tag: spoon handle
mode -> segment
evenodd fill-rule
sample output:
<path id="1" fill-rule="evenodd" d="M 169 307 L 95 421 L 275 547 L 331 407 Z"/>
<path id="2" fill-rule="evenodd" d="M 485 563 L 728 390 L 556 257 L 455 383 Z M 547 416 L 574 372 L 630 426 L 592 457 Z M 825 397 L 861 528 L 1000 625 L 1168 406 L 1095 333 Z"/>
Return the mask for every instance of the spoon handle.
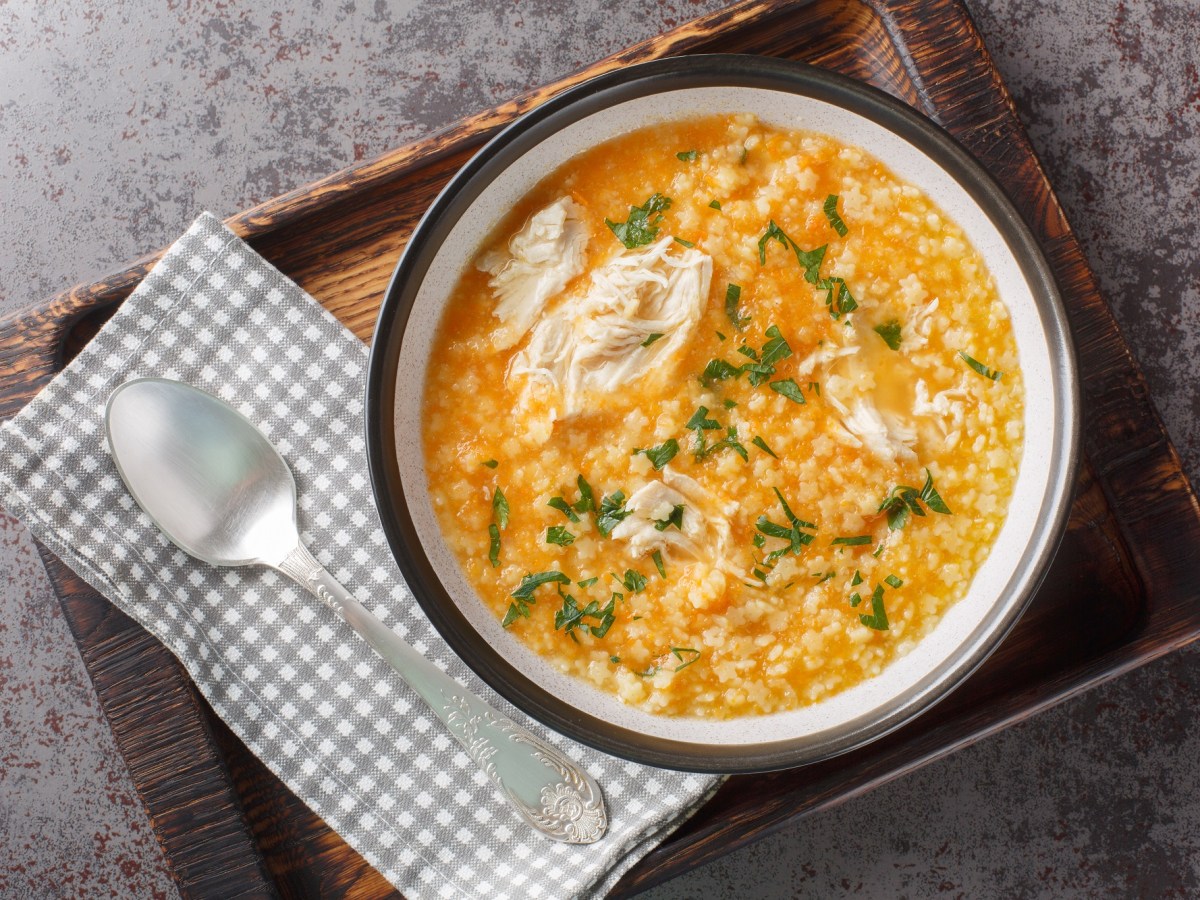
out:
<path id="1" fill-rule="evenodd" d="M 298 545 L 276 568 L 318 597 L 345 621 L 414 689 L 494 784 L 510 800 L 519 816 L 548 838 L 569 843 L 586 844 L 600 840 L 607 827 L 607 815 L 601 791 L 595 781 L 557 749 L 504 716 L 431 663 L 368 611 L 317 562 L 303 545 Z"/>

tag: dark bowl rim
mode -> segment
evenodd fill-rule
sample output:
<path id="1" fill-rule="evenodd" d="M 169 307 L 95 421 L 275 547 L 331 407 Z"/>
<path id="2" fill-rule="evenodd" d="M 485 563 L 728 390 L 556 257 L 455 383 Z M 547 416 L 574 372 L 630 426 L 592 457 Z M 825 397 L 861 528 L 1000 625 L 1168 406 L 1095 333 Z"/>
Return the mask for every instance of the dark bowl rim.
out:
<path id="1" fill-rule="evenodd" d="M 1034 236 L 1001 187 L 956 140 L 932 122 L 876 88 L 807 64 L 764 57 L 720 54 L 667 58 L 612 71 L 568 89 L 521 116 L 491 139 L 443 188 L 415 229 L 385 291 L 369 354 L 364 421 L 370 478 L 385 536 L 410 590 L 440 635 L 480 678 L 514 706 L 549 727 L 597 749 L 647 765 L 698 772 L 742 773 L 775 770 L 819 761 L 864 745 L 902 726 L 948 695 L 982 664 L 1017 622 L 1045 575 L 1065 530 L 1078 460 L 1079 389 L 1073 344 L 1053 273 Z M 865 716 L 839 727 L 834 737 L 805 737 L 745 745 L 702 744 L 654 737 L 585 714 L 534 683 L 499 655 L 463 616 L 432 569 L 407 508 L 396 452 L 394 416 L 400 350 L 411 307 L 428 267 L 451 228 L 487 184 L 527 150 L 566 125 L 616 103 L 664 91 L 713 86 L 761 88 L 800 94 L 848 109 L 909 141 L 928 155 L 967 192 L 1005 239 L 1034 297 L 1050 349 L 1059 431 L 1043 506 L 1026 547 L 995 607 L 964 643 L 921 682 L 890 701 L 883 715 Z"/>

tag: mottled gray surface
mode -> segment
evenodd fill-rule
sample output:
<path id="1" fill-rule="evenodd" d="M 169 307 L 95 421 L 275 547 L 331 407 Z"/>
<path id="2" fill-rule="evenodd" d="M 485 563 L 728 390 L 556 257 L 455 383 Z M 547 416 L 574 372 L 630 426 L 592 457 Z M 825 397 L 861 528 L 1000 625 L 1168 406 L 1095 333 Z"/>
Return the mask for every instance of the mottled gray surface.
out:
<path id="1" fill-rule="evenodd" d="M 555 2 L 283 3 L 285 14 L 225 3 L 87 3 L 68 14 L 29 0 L 0 6 L 0 312 L 12 311 L 170 241 L 202 207 L 226 215 L 581 66 L 590 60 L 720 5 L 717 1 L 620 5 L 585 2 L 560 13 Z M 1199 719 L 1192 708 L 1200 676 L 1191 649 L 1139 670 L 1011 730 L 648 893 L 646 897 L 753 896 L 1194 896 L 1200 893 Z M 1149 377 L 1155 398 L 1193 478 L 1200 472 L 1200 370 L 1194 361 L 1200 340 L 1200 256 L 1195 239 L 1200 212 L 1200 28 L 1194 4 L 1169 0 L 968 0 L 1109 299 Z M 7 896 L 143 896 L 166 889 L 159 859 L 63 623 L 21 530 L 3 518 L 0 596 L 0 894 Z"/>

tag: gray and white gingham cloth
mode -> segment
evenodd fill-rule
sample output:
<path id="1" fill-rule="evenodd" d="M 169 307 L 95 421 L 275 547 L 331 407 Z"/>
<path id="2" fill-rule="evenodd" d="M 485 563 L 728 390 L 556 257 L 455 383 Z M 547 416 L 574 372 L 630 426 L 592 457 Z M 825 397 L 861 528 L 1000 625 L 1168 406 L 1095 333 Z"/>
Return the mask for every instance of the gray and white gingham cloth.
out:
<path id="1" fill-rule="evenodd" d="M 390 882 L 411 898 L 556 898 L 600 895 L 712 794 L 721 779 L 643 767 L 594 751 L 538 726 L 491 692 L 446 646 L 415 603 L 390 554 L 370 493 L 361 425 L 367 348 L 318 304 L 207 213 L 179 239 L 92 342 L 19 414 L 0 428 L 0 500 L 84 579 L 171 648 L 214 709 L 257 756 Z M 103 415 L 109 393 L 121 383 L 140 376 L 160 376 L 190 383 L 229 402 L 261 428 L 292 466 L 298 486 L 301 535 L 316 557 L 386 624 L 470 688 L 580 761 L 602 786 L 609 805 L 610 829 L 604 840 L 588 847 L 543 840 L 510 813 L 503 798 L 400 678 L 320 602 L 269 569 L 216 569 L 189 557 L 169 543 L 131 499 L 115 470 L 104 438 Z"/>

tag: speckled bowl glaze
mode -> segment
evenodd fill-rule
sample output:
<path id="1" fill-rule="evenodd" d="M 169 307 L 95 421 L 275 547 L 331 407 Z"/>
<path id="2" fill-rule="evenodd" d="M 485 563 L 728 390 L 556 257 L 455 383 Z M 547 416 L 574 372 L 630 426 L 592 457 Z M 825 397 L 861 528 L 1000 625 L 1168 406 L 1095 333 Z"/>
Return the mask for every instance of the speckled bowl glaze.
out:
<path id="1" fill-rule="evenodd" d="M 500 133 L 449 183 L 418 226 L 386 291 L 369 363 L 366 433 L 374 490 L 389 543 L 416 598 L 449 645 L 494 689 L 529 715 L 586 744 L 646 764 L 699 771 L 744 772 L 787 767 L 812 762 L 862 745 L 902 725 L 946 695 L 980 665 L 1015 623 L 1044 575 L 1065 527 L 1077 453 L 1078 405 L 1074 357 L 1057 288 L 1036 242 L 996 183 L 947 134 L 880 91 L 805 65 L 756 57 L 702 56 L 659 61 L 612 72 L 574 88 L 532 111 Z M 664 120 L 747 111 L 776 126 L 822 132 L 867 150 L 933 198 L 962 227 L 987 263 L 1012 318 L 1025 381 L 1025 449 L 1007 519 L 991 552 L 965 596 L 915 649 L 875 677 L 815 705 L 785 713 L 720 721 L 654 716 L 553 668 L 522 645 L 479 600 L 444 542 L 429 498 L 421 442 L 421 413 L 428 355 L 454 285 L 498 220 L 536 183 L 565 160 L 609 137 Z"/>

